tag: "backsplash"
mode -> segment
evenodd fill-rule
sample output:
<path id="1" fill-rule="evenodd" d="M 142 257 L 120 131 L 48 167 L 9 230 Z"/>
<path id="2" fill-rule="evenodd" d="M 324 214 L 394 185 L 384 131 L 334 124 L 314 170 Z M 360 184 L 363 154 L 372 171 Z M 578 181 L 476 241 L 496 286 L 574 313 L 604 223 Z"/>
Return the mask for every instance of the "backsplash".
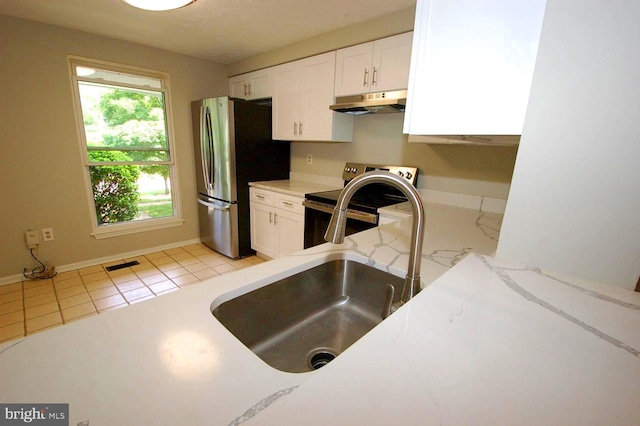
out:
<path id="1" fill-rule="evenodd" d="M 483 146 L 437 146 L 408 142 L 408 136 L 402 133 L 404 113 L 371 115 L 355 117 L 354 135 L 353 142 L 347 143 L 296 142 L 291 144 L 291 172 L 340 179 L 345 162 L 356 162 L 378 164 L 411 166 L 419 168 L 418 187 L 423 189 L 503 199 L 507 198 L 517 151 L 517 147 Z M 311 166 L 307 162 L 307 157 L 310 153 L 313 159 Z"/>

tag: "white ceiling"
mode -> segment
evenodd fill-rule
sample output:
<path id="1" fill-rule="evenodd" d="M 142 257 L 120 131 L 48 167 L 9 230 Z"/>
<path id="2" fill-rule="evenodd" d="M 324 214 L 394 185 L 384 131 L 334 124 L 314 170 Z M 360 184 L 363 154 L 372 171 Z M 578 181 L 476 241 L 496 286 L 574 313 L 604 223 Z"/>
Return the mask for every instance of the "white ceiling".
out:
<path id="1" fill-rule="evenodd" d="M 417 0 L 200 0 L 185 8 L 163 12 L 152 12 L 136 9 L 120 0 L 0 0 L 0 14 L 14 16 L 146 45 L 227 64 L 278 48 L 330 31 L 358 23 L 414 6 Z"/>

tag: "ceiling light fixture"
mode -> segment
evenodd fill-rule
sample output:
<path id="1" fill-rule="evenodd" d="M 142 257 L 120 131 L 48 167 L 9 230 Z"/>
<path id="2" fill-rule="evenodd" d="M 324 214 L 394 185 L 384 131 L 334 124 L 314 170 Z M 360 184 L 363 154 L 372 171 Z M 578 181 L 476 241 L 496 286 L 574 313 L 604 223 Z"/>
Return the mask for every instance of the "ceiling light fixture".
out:
<path id="1" fill-rule="evenodd" d="M 183 7 L 195 2 L 196 0 L 123 0 L 127 3 L 135 7 L 142 9 L 156 11 L 162 11 L 176 9 Z"/>

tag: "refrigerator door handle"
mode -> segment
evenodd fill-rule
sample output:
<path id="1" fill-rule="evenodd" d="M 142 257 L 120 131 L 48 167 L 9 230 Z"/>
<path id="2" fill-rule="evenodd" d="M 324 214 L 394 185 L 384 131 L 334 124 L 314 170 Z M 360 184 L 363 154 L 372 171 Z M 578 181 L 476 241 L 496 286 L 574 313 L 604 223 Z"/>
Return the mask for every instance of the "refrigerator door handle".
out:
<path id="1" fill-rule="evenodd" d="M 198 198 L 197 201 L 200 204 L 207 207 L 210 207 L 216 210 L 226 211 L 230 209 L 231 205 L 229 204 L 225 206 L 221 206 L 210 203 Z"/>
<path id="2" fill-rule="evenodd" d="M 209 191 L 213 190 L 214 185 L 213 176 L 214 159 L 213 138 L 210 111 L 208 107 L 202 106 L 201 109 L 200 144 L 201 149 L 203 173 L 205 188 Z"/>

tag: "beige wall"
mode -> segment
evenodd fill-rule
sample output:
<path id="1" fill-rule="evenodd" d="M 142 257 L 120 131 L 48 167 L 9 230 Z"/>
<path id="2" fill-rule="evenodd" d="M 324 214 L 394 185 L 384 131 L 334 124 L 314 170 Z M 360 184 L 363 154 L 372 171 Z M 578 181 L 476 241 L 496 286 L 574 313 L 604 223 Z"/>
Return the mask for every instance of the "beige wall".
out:
<path id="1" fill-rule="evenodd" d="M 415 7 L 406 9 L 355 25 L 323 34 L 279 49 L 245 59 L 229 65 L 229 76 L 235 75 L 271 66 L 334 50 L 413 30 L 415 13 Z"/>
<path id="2" fill-rule="evenodd" d="M 130 43 L 4 16 L 0 16 L 0 173 L 0 278 L 20 273 L 23 267 L 34 267 L 24 237 L 26 229 L 54 228 L 55 241 L 41 244 L 38 255 L 53 265 L 64 265 L 167 244 L 198 238 L 197 207 L 194 199 L 195 181 L 190 114 L 190 102 L 199 98 L 227 93 L 226 68 L 210 62 Z M 66 54 L 89 57 L 168 72 L 170 77 L 178 178 L 182 215 L 186 222 L 180 227 L 101 240 L 90 237 L 91 227 L 88 201 L 84 183 L 82 162 L 73 108 Z"/>
<path id="3" fill-rule="evenodd" d="M 407 135 L 402 134 L 403 113 L 355 116 L 353 143 L 322 143 L 300 142 L 292 143 L 291 171 L 333 177 L 341 176 L 342 169 L 347 161 L 381 164 L 414 166 L 419 168 L 418 186 L 422 188 L 500 198 L 506 198 L 517 151 L 517 147 L 483 146 L 432 145 L 407 142 Z M 313 155 L 313 164 L 308 166 L 306 159 L 308 154 Z"/>

